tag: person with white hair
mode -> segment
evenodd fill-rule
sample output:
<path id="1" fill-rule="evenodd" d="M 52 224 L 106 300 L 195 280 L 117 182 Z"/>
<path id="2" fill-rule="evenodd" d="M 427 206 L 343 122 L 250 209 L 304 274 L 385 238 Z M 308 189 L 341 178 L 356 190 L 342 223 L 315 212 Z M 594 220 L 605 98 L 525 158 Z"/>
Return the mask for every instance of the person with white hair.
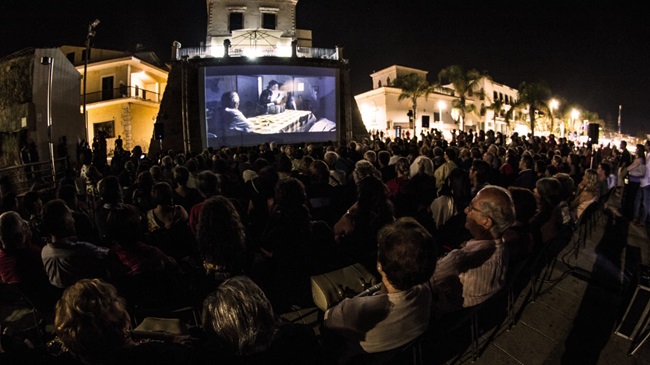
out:
<path id="1" fill-rule="evenodd" d="M 502 239 L 503 233 L 515 222 L 515 215 L 514 204 L 510 194 L 506 189 L 496 186 L 490 185 L 481 190 L 465 209 L 466 217 L 465 227 L 469 230 L 473 238 L 465 243 L 461 248 L 453 250 L 437 262 L 436 269 L 430 280 L 431 284 L 439 299 L 438 306 L 441 312 L 449 312 L 478 305 L 488 299 L 504 286 L 509 258 L 509 252 Z"/>

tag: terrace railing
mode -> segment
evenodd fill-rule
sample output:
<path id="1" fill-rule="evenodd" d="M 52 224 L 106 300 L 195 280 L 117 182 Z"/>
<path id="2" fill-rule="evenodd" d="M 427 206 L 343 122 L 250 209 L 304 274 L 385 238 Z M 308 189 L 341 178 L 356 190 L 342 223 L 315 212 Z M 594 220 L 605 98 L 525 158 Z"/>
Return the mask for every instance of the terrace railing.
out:
<path id="1" fill-rule="evenodd" d="M 95 92 L 86 93 L 86 103 L 88 104 L 103 101 L 105 101 L 123 98 L 129 98 L 150 101 L 158 103 L 160 102 L 160 94 L 152 91 L 137 87 L 127 86 L 103 90 Z M 83 94 L 80 97 L 80 104 L 83 103 Z"/>

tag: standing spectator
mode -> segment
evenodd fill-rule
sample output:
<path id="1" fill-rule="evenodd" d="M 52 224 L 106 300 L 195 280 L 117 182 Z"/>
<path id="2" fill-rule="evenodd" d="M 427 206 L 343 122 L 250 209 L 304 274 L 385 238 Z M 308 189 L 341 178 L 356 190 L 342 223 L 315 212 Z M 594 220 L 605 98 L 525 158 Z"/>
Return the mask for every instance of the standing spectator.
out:
<path id="1" fill-rule="evenodd" d="M 635 153 L 635 160 L 628 166 L 625 169 L 628 175 L 628 182 L 623 192 L 623 200 L 622 207 L 624 216 L 631 220 L 638 216 L 634 210 L 636 206 L 634 202 L 642 180 L 645 176 L 646 172 L 645 149 L 644 145 L 638 144 Z"/>
<path id="2" fill-rule="evenodd" d="M 650 158 L 648 158 L 650 151 L 650 140 L 645 141 L 645 150 L 646 154 L 645 159 L 645 163 L 646 169 L 644 177 L 640 182 L 640 187 L 636 194 L 634 208 L 634 223 L 640 226 L 644 226 L 649 212 L 650 212 Z"/>

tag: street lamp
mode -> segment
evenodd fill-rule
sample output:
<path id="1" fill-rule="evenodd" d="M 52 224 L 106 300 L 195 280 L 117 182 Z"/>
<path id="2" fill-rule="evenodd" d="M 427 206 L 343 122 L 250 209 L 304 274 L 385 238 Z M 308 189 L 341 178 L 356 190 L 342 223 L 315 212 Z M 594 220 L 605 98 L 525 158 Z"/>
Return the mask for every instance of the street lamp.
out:
<path id="1" fill-rule="evenodd" d="M 551 119 L 554 119 L 553 112 L 554 109 L 558 109 L 559 102 L 555 99 L 551 99 L 550 103 L 549 104 L 550 113 Z M 561 136 L 563 137 L 563 130 Z M 551 132 L 552 133 L 553 133 L 552 129 Z M 562 129 L 561 126 L 560 129 Z"/>
<path id="2" fill-rule="evenodd" d="M 47 101 L 47 130 L 49 149 L 53 183 L 56 185 L 56 170 L 55 166 L 54 153 L 52 131 L 52 90 L 53 76 L 54 58 L 50 57 L 41 57 L 41 65 L 48 65 L 48 78 Z"/>
<path id="3" fill-rule="evenodd" d="M 89 142 L 89 134 L 88 121 L 86 109 L 86 98 L 87 94 L 86 90 L 87 84 L 87 73 L 88 61 L 90 57 L 91 40 L 96 34 L 94 30 L 100 23 L 99 19 L 95 19 L 94 21 L 90 23 L 88 27 L 88 31 L 86 37 L 86 47 L 84 61 L 83 87 L 83 112 L 85 129 L 86 141 Z"/>
<path id="4" fill-rule="evenodd" d="M 446 108 L 446 104 L 444 101 L 440 100 L 441 101 L 438 101 L 437 105 L 439 109 L 439 115 L 440 121 L 439 119 L 440 125 L 440 130 L 442 133 L 443 128 L 443 124 L 442 111 L 443 110 Z"/>
<path id="5" fill-rule="evenodd" d="M 576 109 L 572 109 L 571 113 L 572 127 L 576 133 L 576 137 L 577 136 L 577 132 L 575 129 L 575 121 L 579 118 L 580 114 L 580 112 Z"/>

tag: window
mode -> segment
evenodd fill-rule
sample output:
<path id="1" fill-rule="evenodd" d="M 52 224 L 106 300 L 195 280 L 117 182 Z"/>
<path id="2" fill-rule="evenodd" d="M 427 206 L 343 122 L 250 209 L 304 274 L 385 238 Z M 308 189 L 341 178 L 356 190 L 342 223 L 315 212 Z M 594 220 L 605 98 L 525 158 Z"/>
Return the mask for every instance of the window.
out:
<path id="1" fill-rule="evenodd" d="M 66 55 L 67 59 L 71 62 L 70 63 L 74 64 L 75 58 L 75 53 L 73 52 L 71 52 Z"/>
<path id="2" fill-rule="evenodd" d="M 262 28 L 269 29 L 276 29 L 276 14 L 270 13 L 263 13 L 262 16 Z"/>
<path id="3" fill-rule="evenodd" d="M 382 83 L 381 80 L 378 80 L 378 88 L 381 88 L 382 87 Z"/>
<path id="4" fill-rule="evenodd" d="M 82 51 L 82 55 L 81 57 L 82 61 L 86 61 L 87 55 L 87 53 L 85 49 L 83 50 Z"/>
<path id="5" fill-rule="evenodd" d="M 501 93 L 499 93 L 499 100 L 503 101 L 504 99 L 503 94 Z"/>
<path id="6" fill-rule="evenodd" d="M 231 12 L 229 16 L 229 29 L 232 33 L 233 30 L 243 29 L 243 13 L 237 12 Z"/>
<path id="7" fill-rule="evenodd" d="M 508 95 L 505 95 L 505 104 L 509 104 L 509 99 Z"/>
<path id="8" fill-rule="evenodd" d="M 112 76 L 101 77 L 102 89 L 102 100 L 110 100 L 114 98 L 114 77 Z"/>
<path id="9" fill-rule="evenodd" d="M 498 94 L 495 90 L 493 93 L 493 100 L 496 100 L 494 101 L 498 100 Z"/>

